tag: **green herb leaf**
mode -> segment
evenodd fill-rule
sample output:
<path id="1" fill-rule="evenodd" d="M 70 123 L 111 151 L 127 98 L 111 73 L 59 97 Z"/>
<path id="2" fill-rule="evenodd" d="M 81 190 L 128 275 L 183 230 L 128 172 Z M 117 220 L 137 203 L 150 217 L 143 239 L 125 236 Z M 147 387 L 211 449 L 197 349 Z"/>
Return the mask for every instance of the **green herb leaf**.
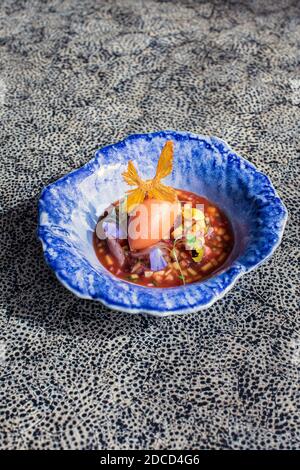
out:
<path id="1" fill-rule="evenodd" d="M 194 245 L 197 241 L 196 236 L 194 235 L 188 234 L 187 237 L 187 241 L 190 245 Z"/>

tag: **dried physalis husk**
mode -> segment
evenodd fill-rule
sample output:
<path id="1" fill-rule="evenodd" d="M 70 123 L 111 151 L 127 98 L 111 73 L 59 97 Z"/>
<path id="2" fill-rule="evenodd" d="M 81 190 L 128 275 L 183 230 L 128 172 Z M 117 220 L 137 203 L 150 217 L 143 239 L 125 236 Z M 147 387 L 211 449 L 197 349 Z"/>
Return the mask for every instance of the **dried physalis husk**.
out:
<path id="1" fill-rule="evenodd" d="M 132 209 L 143 202 L 146 196 L 150 198 L 172 202 L 176 202 L 177 198 L 176 191 L 172 188 L 161 183 L 160 181 L 171 173 L 173 164 L 174 147 L 172 141 L 167 141 L 162 150 L 158 163 L 155 176 L 152 180 L 142 180 L 139 176 L 135 167 L 132 161 L 129 161 L 127 170 L 122 175 L 125 181 L 131 186 L 137 186 L 136 189 L 128 191 L 126 206 L 127 213 L 133 210 Z"/>

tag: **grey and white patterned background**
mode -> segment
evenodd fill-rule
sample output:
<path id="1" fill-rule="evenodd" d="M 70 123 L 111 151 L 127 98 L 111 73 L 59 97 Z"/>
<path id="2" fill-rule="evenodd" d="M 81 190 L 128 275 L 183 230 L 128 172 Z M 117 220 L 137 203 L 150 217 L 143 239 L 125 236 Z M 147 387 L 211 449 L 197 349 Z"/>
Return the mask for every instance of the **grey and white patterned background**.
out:
<path id="1" fill-rule="evenodd" d="M 42 1 L 2 0 L 0 4 L 0 191 L 1 195 L 0 296 L 0 448 L 5 449 L 203 449 L 255 449 L 300 448 L 300 398 L 299 387 L 300 353 L 298 260 L 299 256 L 299 205 L 300 5 L 298 1 L 196 1 L 118 0 Z M 241 280 L 225 298 L 206 311 L 184 317 L 160 319 L 109 311 L 97 303 L 78 299 L 61 286 L 46 266 L 36 237 L 37 201 L 42 187 L 88 161 L 98 147 L 120 140 L 130 133 L 152 131 L 167 128 L 217 135 L 270 176 L 289 210 L 289 219 L 282 245 L 270 261 Z"/>

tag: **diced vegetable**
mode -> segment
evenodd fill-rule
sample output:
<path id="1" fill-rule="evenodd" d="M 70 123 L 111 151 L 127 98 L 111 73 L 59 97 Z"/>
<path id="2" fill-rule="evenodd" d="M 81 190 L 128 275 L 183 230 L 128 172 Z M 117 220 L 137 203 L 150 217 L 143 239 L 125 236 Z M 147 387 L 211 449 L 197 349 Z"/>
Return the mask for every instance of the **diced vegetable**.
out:
<path id="1" fill-rule="evenodd" d="M 158 283 L 159 283 L 161 282 L 163 278 L 161 274 L 158 274 L 156 271 L 153 275 L 154 280 Z"/>
<path id="2" fill-rule="evenodd" d="M 215 207 L 211 206 L 210 205 L 207 209 L 207 213 L 210 215 L 215 215 L 217 211 L 217 209 Z"/>
<path id="3" fill-rule="evenodd" d="M 153 274 L 153 271 L 146 271 L 145 270 L 144 275 L 146 278 L 150 278 Z"/>
<path id="4" fill-rule="evenodd" d="M 187 270 L 189 274 L 193 275 L 193 276 L 197 275 L 197 271 L 190 267 L 187 269 Z"/>
<path id="5" fill-rule="evenodd" d="M 111 256 L 108 254 L 105 256 L 105 260 L 106 262 L 109 266 L 113 264 L 113 260 Z"/>
<path id="6" fill-rule="evenodd" d="M 219 227 L 215 229 L 218 235 L 223 235 L 225 234 L 225 230 L 224 227 Z"/>
<path id="7" fill-rule="evenodd" d="M 218 257 L 218 261 L 219 263 L 223 261 L 224 261 L 227 255 L 228 254 L 224 252 Z"/>
<path id="8" fill-rule="evenodd" d="M 201 267 L 201 271 L 205 272 L 206 271 L 207 271 L 213 267 L 212 263 L 210 262 L 207 263 Z"/>

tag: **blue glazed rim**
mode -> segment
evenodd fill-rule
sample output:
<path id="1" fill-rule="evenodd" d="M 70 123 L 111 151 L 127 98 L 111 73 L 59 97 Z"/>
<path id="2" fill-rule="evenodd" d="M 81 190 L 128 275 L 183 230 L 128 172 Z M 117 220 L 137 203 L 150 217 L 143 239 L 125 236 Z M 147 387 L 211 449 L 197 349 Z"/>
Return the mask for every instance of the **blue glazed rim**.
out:
<path id="1" fill-rule="evenodd" d="M 286 207 L 278 196 L 269 178 L 248 161 L 234 152 L 225 141 L 215 137 L 207 137 L 185 132 L 168 130 L 145 134 L 134 134 L 115 144 L 110 145 L 98 150 L 93 158 L 86 164 L 80 168 L 73 171 L 46 187 L 42 192 L 39 203 L 39 213 L 38 236 L 42 244 L 46 261 L 62 284 L 80 298 L 95 300 L 114 310 L 132 313 L 147 313 L 159 316 L 197 312 L 207 308 L 220 299 L 233 287 L 239 278 L 257 267 L 269 258 L 274 252 L 281 242 L 288 215 Z M 75 279 L 72 270 L 68 273 L 61 269 L 56 256 L 52 256 L 56 249 L 62 255 L 67 254 L 68 243 L 61 240 L 57 243 L 57 237 L 51 235 L 51 224 L 45 224 L 42 216 L 46 213 L 50 215 L 52 210 L 50 193 L 53 189 L 58 190 L 71 178 L 76 184 L 82 181 L 99 167 L 99 153 L 104 157 L 108 155 L 111 149 L 115 151 L 124 148 L 125 143 L 136 140 L 151 140 L 157 137 L 179 141 L 184 139 L 193 141 L 204 142 L 206 146 L 220 153 L 226 160 L 227 165 L 238 165 L 243 171 L 250 173 L 261 182 L 261 188 L 257 195 L 262 196 L 268 203 L 267 213 L 272 209 L 272 223 L 267 225 L 269 232 L 262 246 L 257 248 L 255 253 L 248 257 L 242 257 L 237 259 L 225 270 L 203 282 L 172 288 L 157 288 L 153 289 L 119 280 L 108 273 L 104 275 L 104 279 L 98 281 L 99 275 L 87 261 L 82 258 L 78 257 L 79 262 L 89 275 L 93 276 L 95 287 L 79 286 Z"/>

